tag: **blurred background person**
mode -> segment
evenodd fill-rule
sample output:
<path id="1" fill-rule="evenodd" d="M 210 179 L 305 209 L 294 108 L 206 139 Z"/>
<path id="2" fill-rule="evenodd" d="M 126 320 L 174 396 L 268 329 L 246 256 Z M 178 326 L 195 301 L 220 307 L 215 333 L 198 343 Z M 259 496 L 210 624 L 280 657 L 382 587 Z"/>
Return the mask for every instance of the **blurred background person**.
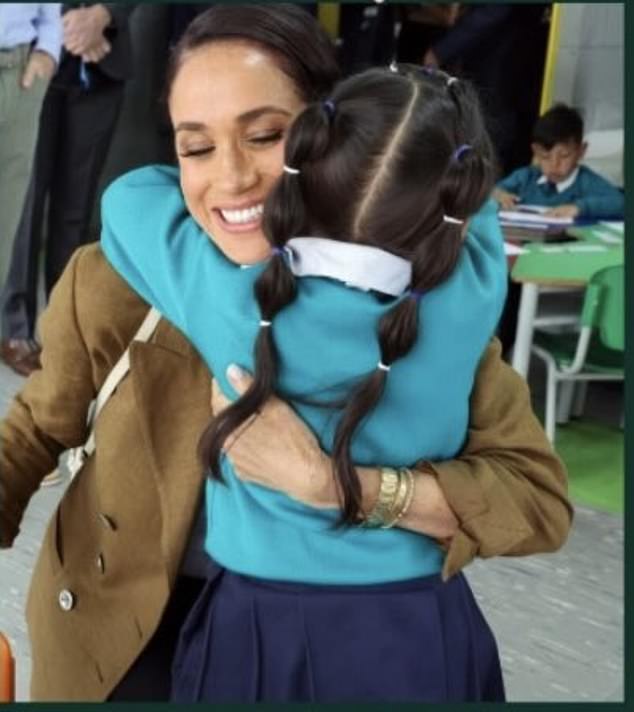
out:
<path id="1" fill-rule="evenodd" d="M 129 4 L 96 3 L 81 7 L 64 5 L 62 13 L 63 51 L 58 71 L 53 78 L 44 100 L 32 178 L 21 219 L 16 220 L 17 230 L 10 267 L 2 297 L 2 359 L 16 372 L 26 376 L 39 366 L 39 346 L 34 338 L 37 311 L 38 261 L 43 233 L 45 237 L 44 287 L 47 299 L 53 287 L 75 249 L 90 240 L 90 220 L 100 175 L 106 159 L 123 101 L 125 81 L 132 75 L 132 51 L 128 19 L 136 6 Z M 43 225 L 47 197 L 48 209 L 45 231 Z"/>
<path id="2" fill-rule="evenodd" d="M 59 3 L 1 3 L 0 8 L 0 248 L 0 286 L 4 284 L 11 256 L 12 245 L 18 225 L 31 173 L 41 107 L 45 92 L 59 60 L 62 37 L 62 29 Z M 12 344 L 2 341 L 2 357 L 12 352 Z"/>
<path id="3" fill-rule="evenodd" d="M 421 44 L 418 61 L 428 66 L 441 67 L 471 80 L 478 87 L 487 117 L 488 127 L 497 150 L 502 172 L 506 174 L 530 161 L 530 136 L 538 113 L 549 25 L 547 21 L 547 4 L 468 4 L 459 8 L 452 4 L 445 11 L 445 28 L 437 26 L 435 32 L 428 33 L 429 45 Z M 412 43 L 410 43 L 407 56 L 412 58 Z"/>

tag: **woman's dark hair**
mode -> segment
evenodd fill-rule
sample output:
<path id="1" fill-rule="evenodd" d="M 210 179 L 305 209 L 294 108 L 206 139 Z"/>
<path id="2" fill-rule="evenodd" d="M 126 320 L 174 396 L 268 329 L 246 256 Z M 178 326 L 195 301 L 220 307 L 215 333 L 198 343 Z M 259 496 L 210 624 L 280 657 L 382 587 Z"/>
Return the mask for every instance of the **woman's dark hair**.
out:
<path id="1" fill-rule="evenodd" d="M 280 67 L 293 81 L 298 93 L 304 101 L 309 102 L 327 94 L 340 75 L 334 45 L 315 19 L 307 10 L 292 4 L 263 3 L 259 4 L 224 4 L 220 3 L 203 12 L 193 20 L 171 52 L 166 71 L 166 98 L 168 98 L 176 75 L 183 61 L 190 52 L 215 41 L 228 40 L 244 41 L 257 45 L 275 57 Z"/>
<path id="2" fill-rule="evenodd" d="M 264 205 L 264 231 L 273 248 L 282 248 L 292 236 L 309 235 L 375 246 L 412 262 L 411 295 L 398 300 L 380 320 L 378 334 L 382 364 L 387 366 L 406 355 L 419 336 L 418 296 L 446 280 L 458 262 L 464 229 L 456 220 L 463 221 L 479 209 L 491 191 L 495 178 L 494 155 L 477 99 L 470 85 L 439 72 L 371 70 L 340 82 L 327 102 L 314 102 L 302 112 L 291 127 L 285 147 L 285 164 L 300 171 L 298 175 L 283 173 Z M 342 525 L 356 522 L 361 511 L 361 486 L 349 452 L 355 431 L 381 398 L 388 373 L 378 367 L 359 382 L 345 400 L 335 434 L 332 454 L 334 471 L 342 496 Z M 221 479 L 219 463 L 223 441 L 262 406 L 275 389 L 278 359 L 272 329 L 263 325 L 256 340 L 254 382 L 246 393 L 213 421 L 201 440 L 202 453 L 216 479 Z M 270 321 L 296 297 L 296 283 L 281 249 L 274 251 L 269 263 L 253 287 L 263 320 Z"/>

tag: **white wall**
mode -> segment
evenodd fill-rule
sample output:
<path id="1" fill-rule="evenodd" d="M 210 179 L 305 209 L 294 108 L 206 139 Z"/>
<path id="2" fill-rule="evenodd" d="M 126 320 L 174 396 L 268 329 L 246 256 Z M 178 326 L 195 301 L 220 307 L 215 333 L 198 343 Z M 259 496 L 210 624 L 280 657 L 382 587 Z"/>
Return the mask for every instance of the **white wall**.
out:
<path id="1" fill-rule="evenodd" d="M 562 3 L 562 9 L 560 41 L 554 77 L 553 102 L 562 101 L 577 108 L 583 116 L 589 147 L 586 163 L 618 185 L 623 185 L 624 87 L 624 3 L 593 4 L 589 3 Z"/>
<path id="2" fill-rule="evenodd" d="M 555 74 L 554 99 L 567 102 L 583 110 L 587 131 L 623 128 L 624 82 L 624 3 L 589 4 L 563 3 L 562 8 L 561 33 Z"/>

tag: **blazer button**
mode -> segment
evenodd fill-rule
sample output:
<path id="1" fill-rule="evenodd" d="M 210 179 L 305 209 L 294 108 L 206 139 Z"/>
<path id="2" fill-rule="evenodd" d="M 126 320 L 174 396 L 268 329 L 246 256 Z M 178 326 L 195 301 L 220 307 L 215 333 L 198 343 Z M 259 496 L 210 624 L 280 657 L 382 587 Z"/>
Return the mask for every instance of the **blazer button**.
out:
<path id="1" fill-rule="evenodd" d="M 63 611 L 67 612 L 73 609 L 75 605 L 75 596 L 69 589 L 64 589 L 59 592 L 58 598 L 58 602 L 60 607 Z"/>

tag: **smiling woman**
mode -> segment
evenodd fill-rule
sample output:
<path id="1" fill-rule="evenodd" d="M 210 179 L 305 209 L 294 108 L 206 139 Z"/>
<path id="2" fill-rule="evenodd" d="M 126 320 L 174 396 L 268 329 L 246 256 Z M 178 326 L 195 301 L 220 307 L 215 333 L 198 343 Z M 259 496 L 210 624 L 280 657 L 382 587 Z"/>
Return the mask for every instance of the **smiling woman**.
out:
<path id="1" fill-rule="evenodd" d="M 173 124 L 183 193 L 190 213 L 229 258 L 241 264 L 252 264 L 265 258 L 271 249 L 261 230 L 263 204 L 282 170 L 284 139 L 289 126 L 304 104 L 292 79 L 282 71 L 270 52 L 247 42 L 221 41 L 189 51 L 174 79 L 169 96 L 169 108 Z"/>
<path id="2" fill-rule="evenodd" d="M 412 398 L 429 378 L 416 372 L 408 383 L 397 372 L 412 363 L 388 353 L 380 368 L 375 322 L 367 308 L 386 311 L 398 301 L 382 269 L 371 275 L 387 293 L 381 297 L 319 279 L 318 297 L 328 286 L 352 307 L 332 313 L 314 298 L 310 318 L 300 318 L 288 341 L 297 379 L 295 392 L 307 388 L 303 363 L 359 371 L 358 357 L 367 357 L 375 377 L 397 385 L 409 411 L 378 438 L 409 447 L 405 468 L 380 467 L 394 460 L 365 452 L 354 469 L 362 515 L 388 528 L 331 528 L 342 512 L 341 489 L 324 442 L 297 415 L 298 407 L 269 398 L 232 444 L 228 486 L 212 483 L 222 515 L 208 517 L 199 508 L 205 475 L 195 448 L 210 419 L 211 378 L 199 348 L 163 319 L 148 343 L 135 342 L 130 350 L 130 372 L 99 414 L 97 451 L 66 491 L 48 529 L 33 578 L 27 612 L 33 659 L 32 700 L 157 700 L 169 698 L 176 639 L 195 666 L 177 659 L 174 696 L 194 696 L 209 669 L 213 683 L 238 687 L 201 693 L 209 698 L 302 700 L 330 695 L 358 699 L 498 699 L 503 695 L 495 642 L 460 571 L 474 556 L 521 555 L 560 547 L 571 523 L 564 471 L 532 412 L 527 388 L 501 359 L 495 341 L 483 351 L 470 401 L 462 379 L 461 430 L 442 401 L 432 412 L 454 440 L 448 455 L 426 431 L 431 457 L 416 461 L 424 438 L 407 430 L 431 409 L 427 398 Z M 250 366 L 255 336 L 277 338 L 287 310 L 263 319 L 251 288 L 268 264 L 274 272 L 268 286 L 290 285 L 280 236 L 272 248 L 258 214 L 276 191 L 294 118 L 308 105 L 314 126 L 306 146 L 331 135 L 332 106 L 317 102 L 329 94 L 337 74 L 333 46 L 309 14 L 298 5 L 218 3 L 204 13 L 189 27 L 172 60 L 169 87 L 180 168 L 150 167 L 122 178 L 108 193 L 104 218 L 108 230 L 125 223 L 123 247 L 149 245 L 152 257 L 136 274 L 158 296 L 165 265 L 181 271 L 168 297 L 193 300 L 172 318 L 178 326 L 189 320 L 219 349 L 220 361 L 212 375 L 227 396 L 249 390 L 228 380 L 226 365 L 235 359 Z M 84 443 L 87 409 L 136 332 L 149 308 L 110 267 L 96 245 L 78 251 L 61 279 L 42 320 L 43 366 L 18 395 L 0 429 L 0 546 L 11 546 L 28 500 L 64 449 Z M 454 248 L 461 244 L 462 221 L 478 201 L 478 194 L 429 209 L 416 191 L 413 212 Z M 311 178 L 311 168 L 292 162 L 302 154 L 295 143 L 282 183 L 296 197 L 277 216 L 293 220 L 299 191 Z M 496 220 L 486 210 L 473 221 L 469 247 L 489 243 L 500 257 Z M 445 134 L 433 170 L 457 175 L 474 164 L 453 165 L 455 147 Z M 415 274 L 419 287 L 435 277 L 394 253 L 388 261 L 398 267 L 401 287 Z M 442 77 L 426 88 L 454 119 L 456 110 Z M 378 241 L 399 228 L 390 210 L 365 211 L 375 228 L 383 215 L 392 223 L 374 231 Z M 337 207 L 359 192 L 356 184 L 323 203 L 334 221 Z M 219 624 L 197 654 L 196 644 L 208 613 L 219 616 Z M 410 79 L 384 80 L 399 89 L 397 105 L 412 98 Z M 362 117 L 383 117 L 371 92 L 364 95 Z M 434 572 L 414 585 L 393 581 L 399 572 Z M 435 400 L 459 378 L 451 371 L 429 391 Z M 238 560 L 222 570 L 207 553 L 223 549 Z M 326 338 L 318 350 L 305 338 L 316 324 Z M 362 328 L 368 350 L 345 350 Z M 450 365 L 465 350 L 451 343 L 442 362 Z M 355 113 L 344 103 L 332 131 Z M 429 631 L 452 648 L 431 651 Z M 421 167 L 419 150 L 396 152 Z M 318 656 L 305 643 L 316 631 L 320 635 Z M 415 314 L 416 291 L 404 305 L 405 316 Z M 262 576 L 239 575 L 254 565 L 266 570 Z M 259 644 L 262 621 L 266 626 L 266 652 Z M 213 299 L 199 298 L 199 289 L 215 290 Z M 352 170 L 368 152 L 353 152 Z M 340 245 L 367 255 L 367 245 Z M 183 261 L 164 259 L 175 246 Z M 410 617 L 402 606 L 405 598 L 415 606 Z M 329 605 L 343 612 L 335 623 Z M 442 637 L 446 622 L 458 629 Z M 244 299 L 231 303 L 237 287 Z M 474 309 L 480 300 L 464 299 Z"/>

